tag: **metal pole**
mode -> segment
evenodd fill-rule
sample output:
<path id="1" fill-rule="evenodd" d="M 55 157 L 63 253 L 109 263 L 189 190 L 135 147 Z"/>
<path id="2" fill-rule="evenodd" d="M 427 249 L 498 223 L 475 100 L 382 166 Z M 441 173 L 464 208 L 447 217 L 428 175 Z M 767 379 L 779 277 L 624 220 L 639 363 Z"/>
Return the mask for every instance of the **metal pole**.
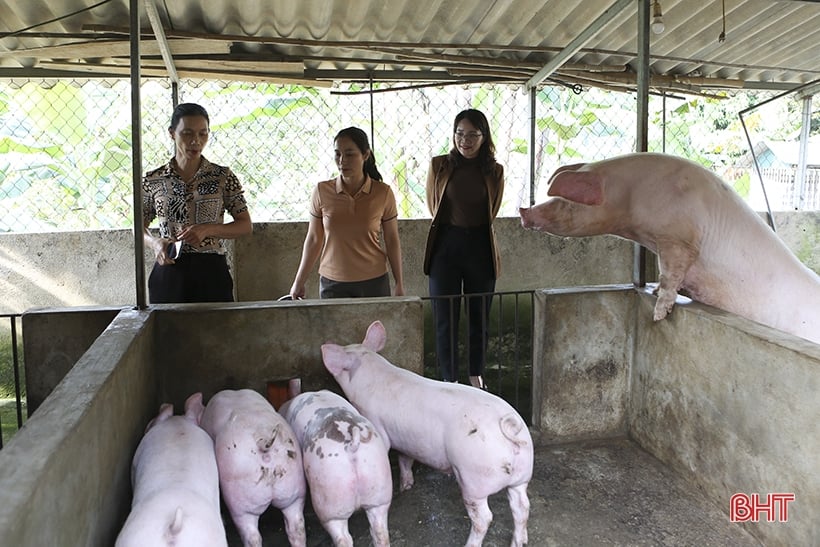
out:
<path id="1" fill-rule="evenodd" d="M 140 8 L 141 2 L 137 0 L 130 0 L 130 60 L 132 128 L 132 168 L 134 224 L 133 226 L 136 294 L 136 309 L 146 309 L 145 278 L 144 251 L 141 193 L 142 161 L 141 121 L 140 72 Z"/>
<path id="2" fill-rule="evenodd" d="M 662 93 L 662 152 L 666 154 L 666 137 L 667 119 L 666 121 L 667 113 L 667 95 L 665 90 Z"/>
<path id="3" fill-rule="evenodd" d="M 650 0 L 639 0 L 638 10 L 637 85 L 637 115 L 636 152 L 646 152 L 648 148 L 648 108 L 649 86 L 649 41 L 650 19 Z M 646 283 L 647 250 L 642 246 L 636 243 L 633 248 L 633 284 L 638 287 L 643 287 Z"/>
<path id="4" fill-rule="evenodd" d="M 748 130 L 743 115 L 745 111 L 740 111 L 739 116 L 754 164 L 755 168 L 761 187 L 766 207 L 767 217 L 767 221 L 773 231 L 776 231 L 772 213 L 765 186 L 756 153 Z"/>
<path id="5" fill-rule="evenodd" d="M 812 103 L 812 95 L 808 95 L 803 98 L 802 126 L 801 126 L 799 155 L 795 180 L 795 185 L 793 203 L 794 208 L 799 211 L 804 209 L 806 200 L 805 191 L 805 185 L 807 162 L 807 155 L 811 125 Z"/>
<path id="6" fill-rule="evenodd" d="M 369 86 L 370 92 L 369 96 L 370 116 L 370 132 L 371 148 L 374 149 L 376 148 L 375 141 L 375 133 L 374 110 L 373 78 L 372 74 L 371 72 L 369 80 Z"/>
<path id="7" fill-rule="evenodd" d="M 536 182 L 535 177 L 536 155 L 536 123 L 537 111 L 536 100 L 537 88 L 533 87 L 529 89 L 530 106 L 530 144 L 529 148 L 530 178 L 530 187 L 529 206 L 535 205 L 535 200 Z"/>

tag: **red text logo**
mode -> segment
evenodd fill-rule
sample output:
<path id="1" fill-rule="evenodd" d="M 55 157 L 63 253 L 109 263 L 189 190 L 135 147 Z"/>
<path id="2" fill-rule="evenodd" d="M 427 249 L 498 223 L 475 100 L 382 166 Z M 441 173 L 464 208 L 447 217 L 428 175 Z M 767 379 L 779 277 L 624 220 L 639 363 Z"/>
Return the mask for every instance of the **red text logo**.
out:
<path id="1" fill-rule="evenodd" d="M 796 499 L 794 493 L 770 493 L 764 497 L 757 494 L 736 493 L 730 498 L 730 521 L 735 522 L 759 522 L 763 518 L 767 522 L 788 522 L 788 504 Z"/>

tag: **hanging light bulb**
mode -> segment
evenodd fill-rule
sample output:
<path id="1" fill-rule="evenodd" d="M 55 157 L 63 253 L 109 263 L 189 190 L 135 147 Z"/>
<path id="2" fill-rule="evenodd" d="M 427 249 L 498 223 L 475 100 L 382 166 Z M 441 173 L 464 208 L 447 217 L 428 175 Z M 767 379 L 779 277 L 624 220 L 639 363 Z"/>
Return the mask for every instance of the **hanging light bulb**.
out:
<path id="1" fill-rule="evenodd" d="M 653 33 L 657 34 L 661 34 L 665 29 L 665 25 L 662 18 L 662 13 L 660 4 L 658 0 L 653 0 L 653 16 L 651 24 L 651 29 Z"/>

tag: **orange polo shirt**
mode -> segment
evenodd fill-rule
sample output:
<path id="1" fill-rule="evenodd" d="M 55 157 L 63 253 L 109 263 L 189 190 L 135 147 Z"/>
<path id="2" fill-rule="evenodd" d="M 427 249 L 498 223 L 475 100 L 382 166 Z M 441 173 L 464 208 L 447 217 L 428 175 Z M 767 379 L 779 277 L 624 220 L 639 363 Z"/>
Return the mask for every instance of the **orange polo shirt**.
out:
<path id="1" fill-rule="evenodd" d="M 324 244 L 319 266 L 319 274 L 331 280 L 343 282 L 363 281 L 383 276 L 388 270 L 387 256 L 381 244 L 382 223 L 397 218 L 396 200 L 391 187 L 384 182 L 372 180 L 368 176 L 361 189 L 353 197 L 344 191 L 341 177 L 318 183 L 312 194 L 310 215 L 322 219 L 324 230 Z"/>

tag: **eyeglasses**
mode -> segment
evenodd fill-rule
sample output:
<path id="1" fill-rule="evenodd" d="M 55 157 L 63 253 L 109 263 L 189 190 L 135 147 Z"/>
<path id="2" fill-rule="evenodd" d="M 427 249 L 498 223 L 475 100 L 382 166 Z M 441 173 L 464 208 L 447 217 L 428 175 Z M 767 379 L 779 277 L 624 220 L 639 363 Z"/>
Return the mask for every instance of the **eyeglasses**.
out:
<path id="1" fill-rule="evenodd" d="M 476 141 L 482 137 L 482 132 L 471 132 L 467 133 L 456 131 L 454 134 L 456 139 L 460 141 Z"/>

